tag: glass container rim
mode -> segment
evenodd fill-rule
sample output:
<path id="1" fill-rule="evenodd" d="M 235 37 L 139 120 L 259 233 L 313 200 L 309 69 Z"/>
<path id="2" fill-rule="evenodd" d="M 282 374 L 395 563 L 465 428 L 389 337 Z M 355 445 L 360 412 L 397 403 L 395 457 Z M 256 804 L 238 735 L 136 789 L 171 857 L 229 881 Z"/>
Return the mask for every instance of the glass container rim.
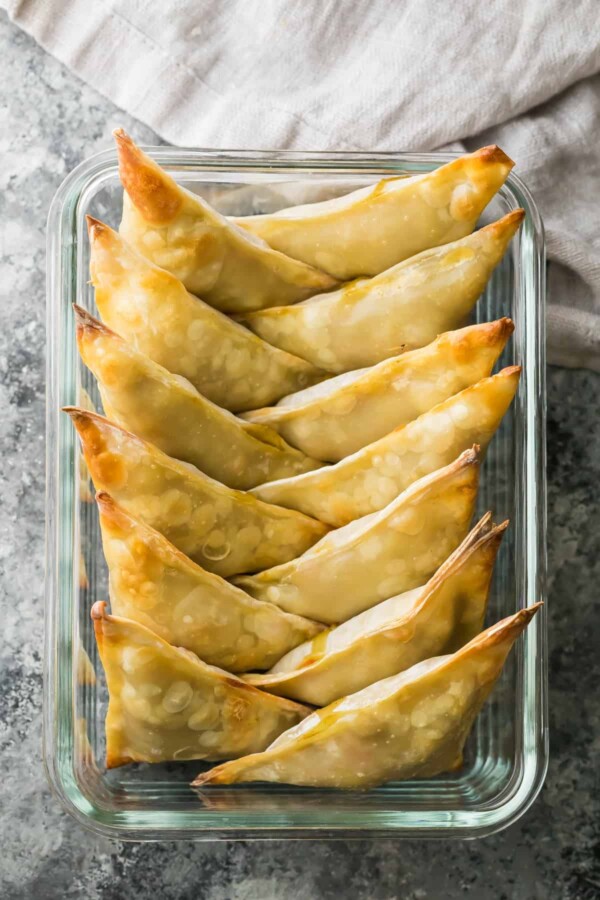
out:
<path id="1" fill-rule="evenodd" d="M 381 811 L 339 812 L 340 823 L 333 821 L 330 813 L 293 814 L 268 812 L 254 821 L 238 824 L 239 817 L 256 818 L 248 813 L 225 814 L 222 824 L 216 824 L 214 810 L 170 814 L 174 824 L 159 822 L 160 812 L 103 814 L 82 793 L 72 771 L 73 718 L 65 733 L 64 713 L 56 691 L 59 639 L 69 642 L 73 633 L 63 634 L 56 628 L 72 614 L 71 597 L 60 596 L 58 555 L 60 490 L 56 472 L 59 441 L 57 357 L 62 288 L 73 260 L 67 249 L 77 240 L 72 227 L 80 199 L 96 181 L 116 172 L 117 154 L 113 148 L 90 156 L 66 176 L 55 195 L 48 215 L 47 250 L 46 529 L 46 581 L 43 738 L 44 764 L 49 784 L 64 808 L 81 824 L 99 834 L 123 840 L 195 840 L 313 838 L 357 839 L 367 837 L 450 837 L 471 838 L 490 835 L 512 824 L 526 812 L 542 788 L 548 764 L 546 615 L 545 606 L 536 627 L 535 686 L 536 696 L 534 704 L 524 704 L 524 716 L 530 716 L 537 736 L 534 753 L 523 750 L 525 763 L 519 785 L 506 800 L 500 794 L 487 809 L 471 810 Z M 525 232 L 531 245 L 529 293 L 525 300 L 528 318 L 527 359 L 531 381 L 527 403 L 528 431 L 528 501 L 536 513 L 536 527 L 531 548 L 537 598 L 545 600 L 545 382 L 544 235 L 540 214 L 531 193 L 519 177 L 511 172 L 502 190 L 527 211 Z M 389 168 L 417 174 L 461 156 L 454 152 L 353 152 L 220 150 L 147 146 L 143 148 L 167 168 L 250 174 L 292 171 L 299 174 L 318 171 L 377 176 Z"/>

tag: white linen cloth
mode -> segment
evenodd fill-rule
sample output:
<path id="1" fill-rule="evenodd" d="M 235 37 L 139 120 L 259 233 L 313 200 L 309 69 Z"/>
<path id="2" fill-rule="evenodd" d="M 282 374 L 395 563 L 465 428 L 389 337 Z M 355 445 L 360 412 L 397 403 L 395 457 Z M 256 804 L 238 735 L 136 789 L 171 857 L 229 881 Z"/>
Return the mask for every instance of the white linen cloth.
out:
<path id="1" fill-rule="evenodd" d="M 425 0 L 171 0 L 0 0 L 16 23 L 89 84 L 172 143 L 199 147 L 337 150 L 428 150 L 459 142 L 470 149 L 495 141 L 517 162 L 517 171 L 533 192 L 545 222 L 550 263 L 548 307 L 549 361 L 600 370 L 600 3 L 596 0 L 516 0 L 432 2 Z"/>

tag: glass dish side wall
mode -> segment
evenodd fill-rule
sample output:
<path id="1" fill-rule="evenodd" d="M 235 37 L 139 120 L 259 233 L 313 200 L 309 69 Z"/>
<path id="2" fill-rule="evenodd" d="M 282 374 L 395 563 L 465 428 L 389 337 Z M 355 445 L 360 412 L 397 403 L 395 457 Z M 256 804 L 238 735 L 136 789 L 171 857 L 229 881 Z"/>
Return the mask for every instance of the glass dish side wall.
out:
<path id="1" fill-rule="evenodd" d="M 87 212 L 117 226 L 121 199 L 114 152 L 106 152 L 84 163 L 62 184 L 50 212 L 48 234 L 48 333 L 47 630 L 45 700 L 45 759 L 51 784 L 69 810 L 83 823 L 105 833 L 136 839 L 299 836 L 380 834 L 477 836 L 495 831 L 517 818 L 533 800 L 543 780 L 547 756 L 545 615 L 538 616 L 516 649 L 490 703 L 479 718 L 467 746 L 465 765 L 460 772 L 426 781 L 392 783 L 367 793 L 340 793 L 270 785 L 211 789 L 200 800 L 188 785 L 202 764 L 128 767 L 104 772 L 103 722 L 106 698 L 103 674 L 97 658 L 88 611 L 93 601 L 107 597 L 106 569 L 101 550 L 95 505 L 80 497 L 79 450 L 70 423 L 59 407 L 78 402 L 81 386 L 99 406 L 96 384 L 76 354 L 71 304 L 75 301 L 94 312 L 93 292 L 88 282 L 89 251 L 84 220 Z M 544 597 L 545 556 L 543 271 L 543 238 L 537 210 L 523 185 L 512 175 L 484 215 L 487 221 L 521 205 L 527 209 L 525 224 L 476 307 L 476 320 L 487 321 L 507 314 L 515 320 L 516 332 L 499 364 L 519 363 L 524 368 L 517 398 L 489 450 L 483 469 L 478 513 L 492 508 L 497 521 L 509 516 L 512 522 L 496 566 L 488 623 Z M 412 174 L 429 170 L 452 158 L 449 154 L 393 155 L 261 153 L 229 154 L 154 148 L 151 153 L 179 180 L 228 214 L 263 212 L 340 194 L 390 174 Z M 93 681 L 82 664 L 82 650 L 88 654 L 98 677 Z"/>

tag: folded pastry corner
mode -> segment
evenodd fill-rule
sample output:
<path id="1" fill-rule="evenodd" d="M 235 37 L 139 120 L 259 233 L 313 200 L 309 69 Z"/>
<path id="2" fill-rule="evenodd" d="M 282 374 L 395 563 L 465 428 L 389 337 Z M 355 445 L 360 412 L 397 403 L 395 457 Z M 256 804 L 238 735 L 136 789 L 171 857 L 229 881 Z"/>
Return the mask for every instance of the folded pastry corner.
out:
<path id="1" fill-rule="evenodd" d="M 274 250 L 263 241 L 248 234 L 209 206 L 207 202 L 183 188 L 129 138 L 121 128 L 115 132 L 119 162 L 119 173 L 125 192 L 120 230 L 125 239 L 155 264 L 177 276 L 188 290 L 224 312 L 240 312 L 294 302 L 335 286 L 336 280 L 323 272 Z"/>
<path id="2" fill-rule="evenodd" d="M 190 651 L 172 646 L 142 625 L 107 613 L 105 601 L 97 601 L 91 611 L 98 648 L 107 681 L 109 700 L 106 722 L 106 766 L 112 768 L 132 762 L 156 762 L 173 760 L 233 758 L 265 748 L 274 738 L 309 714 L 309 708 L 258 690 L 223 670 L 206 664 Z"/>
<path id="3" fill-rule="evenodd" d="M 193 786 L 259 781 L 349 789 L 367 789 L 389 781 L 434 776 L 461 766 L 463 748 L 473 723 L 499 676 L 512 646 L 542 605 L 538 603 L 506 618 L 484 631 L 453 654 L 427 659 L 398 674 L 374 683 L 359 691 L 316 711 L 276 739 L 266 751 L 224 764 L 198 775 Z"/>
<path id="4" fill-rule="evenodd" d="M 144 220 L 150 223 L 158 225 L 170 222 L 175 218 L 183 203 L 183 191 L 167 173 L 135 144 L 131 137 L 120 127 L 113 131 L 118 153 L 119 176 L 126 192 Z"/>

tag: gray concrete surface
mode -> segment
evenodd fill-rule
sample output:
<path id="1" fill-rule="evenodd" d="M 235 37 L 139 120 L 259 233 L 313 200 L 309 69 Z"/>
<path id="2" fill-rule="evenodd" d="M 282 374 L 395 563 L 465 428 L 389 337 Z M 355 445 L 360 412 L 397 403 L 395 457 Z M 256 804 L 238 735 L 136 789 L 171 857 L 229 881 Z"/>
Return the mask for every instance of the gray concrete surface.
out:
<path id="1" fill-rule="evenodd" d="M 540 799 L 519 823 L 503 833 L 478 842 L 413 843 L 396 841 L 191 844 L 118 844 L 88 834 L 63 813 L 47 787 L 41 761 L 44 469 L 44 276 L 45 218 L 50 201 L 63 176 L 85 156 L 109 146 L 111 129 L 121 123 L 139 139 L 151 142 L 153 135 L 70 74 L 0 15 L 0 155 L 0 294 L 0 448 L 0 619 L 2 631 L 0 642 L 0 896 L 6 900 L 128 900 L 186 898 L 197 900 L 313 900 L 346 897 L 415 900 L 453 900 L 465 895 L 484 900 L 587 900 L 600 897 L 600 720 L 598 635 L 600 631 L 600 409 L 600 376 L 581 371 L 549 370 L 549 482 L 551 734 L 551 769 Z"/>

